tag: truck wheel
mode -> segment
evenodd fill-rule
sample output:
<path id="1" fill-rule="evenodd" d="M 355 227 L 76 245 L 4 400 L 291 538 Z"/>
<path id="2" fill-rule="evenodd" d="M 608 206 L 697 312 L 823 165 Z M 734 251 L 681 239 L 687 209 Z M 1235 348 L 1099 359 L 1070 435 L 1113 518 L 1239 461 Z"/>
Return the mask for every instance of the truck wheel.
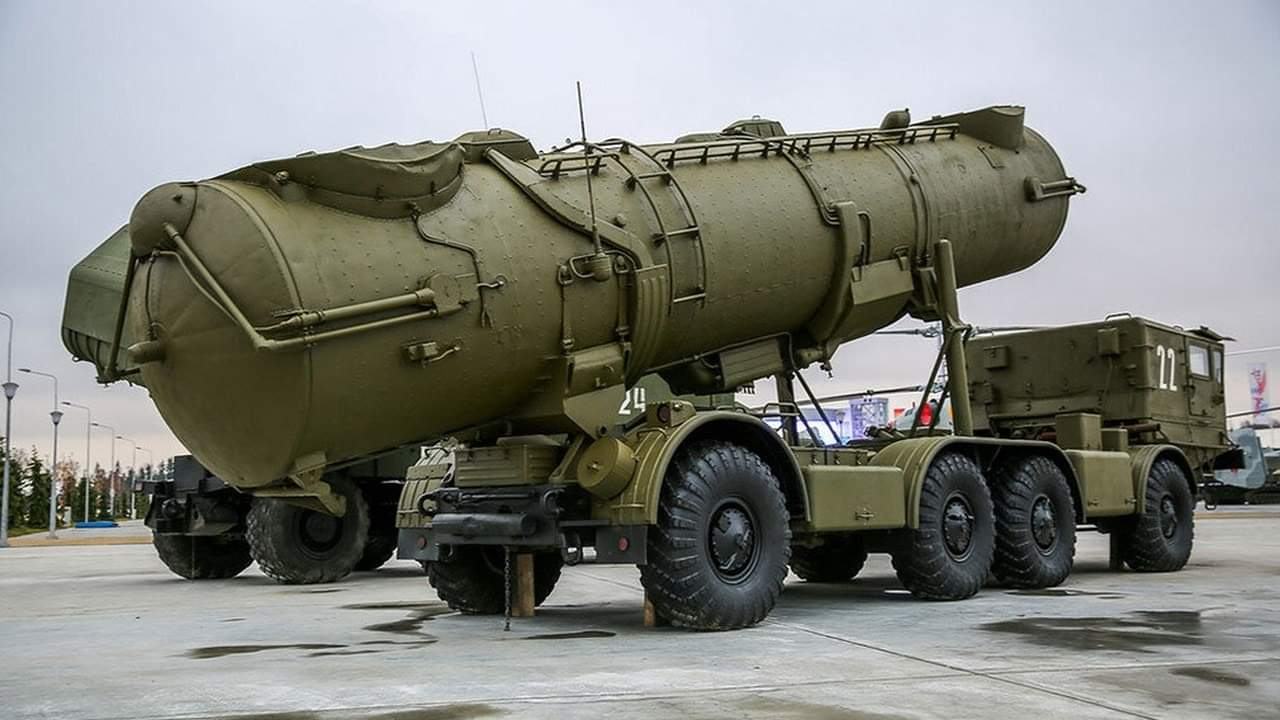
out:
<path id="1" fill-rule="evenodd" d="M 1130 526 L 1122 531 L 1122 556 L 1126 564 L 1136 572 L 1169 572 L 1181 569 L 1189 559 L 1192 550 L 1194 531 L 1194 500 L 1185 474 L 1175 461 L 1164 458 L 1153 463 L 1145 484 L 1145 509 Z"/>
<path id="2" fill-rule="evenodd" d="M 359 571 L 370 571 L 377 570 L 389 560 L 397 549 L 397 535 L 392 527 L 392 533 L 380 532 L 375 533 L 371 531 L 360 559 L 355 565 L 354 570 Z"/>
<path id="3" fill-rule="evenodd" d="M 793 545 L 791 549 L 790 567 L 793 572 L 802 579 L 809 582 L 834 583 L 851 581 L 860 572 L 866 561 L 868 554 L 860 538 L 853 536 L 843 536 L 830 538 L 822 545 L 815 547 L 808 547 Z"/>
<path id="4" fill-rule="evenodd" d="M 308 584 L 334 582 L 349 574 L 363 555 L 368 540 L 369 522 L 367 505 L 360 491 L 351 480 L 341 477 L 327 479 L 334 491 L 347 499 L 347 513 L 341 518 L 274 499 L 255 498 L 247 518 L 248 538 L 251 554 L 265 574 L 281 583 L 292 584 Z"/>
<path id="5" fill-rule="evenodd" d="M 187 579 L 222 579 L 236 576 L 252 563 L 248 544 L 243 537 L 230 535 L 202 536 L 159 534 L 153 534 L 153 544 L 162 562 L 175 574 Z"/>
<path id="6" fill-rule="evenodd" d="M 506 596 L 503 549 L 496 546 L 456 546 L 450 559 L 423 564 L 430 583 L 436 590 L 439 597 L 451 608 L 467 614 L 503 614 Z M 534 556 L 534 606 L 540 605 L 552 592 L 560 576 L 564 561 L 557 552 L 539 552 Z M 512 552 L 512 590 L 514 603 L 515 557 Z"/>
<path id="7" fill-rule="evenodd" d="M 679 626 L 702 630 L 725 630 L 751 626 L 768 616 L 782 590 L 790 554 L 789 517 L 778 481 L 765 463 L 754 452 L 724 441 L 699 441 L 682 451 L 667 470 L 659 504 L 657 525 L 649 533 L 647 550 L 648 564 L 641 567 L 641 582 L 658 615 Z"/>
<path id="8" fill-rule="evenodd" d="M 960 600 L 976 594 L 986 581 L 992 565 L 994 548 L 994 517 L 990 492 L 978 466 L 970 458 L 949 452 L 935 459 L 926 474 L 921 490 L 919 527 L 908 531 L 903 543 L 892 553 L 893 565 L 900 581 L 916 597 L 938 600 Z"/>
<path id="9" fill-rule="evenodd" d="M 397 506 L 386 502 L 375 502 L 376 497 L 367 497 L 366 501 L 369 505 L 370 524 L 367 542 L 361 557 L 354 569 L 358 571 L 373 571 L 385 564 L 395 553 L 398 543 L 398 529 L 395 525 Z"/>
<path id="10" fill-rule="evenodd" d="M 992 498 L 995 511 L 996 542 L 992 572 L 1000 584 L 1017 588 L 1043 588 L 1055 586 L 1064 581 L 1071 572 L 1075 549 L 1075 514 L 1068 480 L 1057 464 L 1045 456 L 1033 455 L 1015 459 L 998 466 L 993 479 Z"/>

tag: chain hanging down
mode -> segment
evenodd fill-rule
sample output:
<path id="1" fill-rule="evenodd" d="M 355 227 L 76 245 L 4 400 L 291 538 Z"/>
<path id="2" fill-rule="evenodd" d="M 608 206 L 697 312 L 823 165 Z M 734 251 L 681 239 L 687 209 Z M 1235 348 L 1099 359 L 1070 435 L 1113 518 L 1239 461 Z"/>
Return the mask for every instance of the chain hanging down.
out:
<path id="1" fill-rule="evenodd" d="M 509 545 L 504 547 L 504 632 L 511 630 L 511 553 Z"/>

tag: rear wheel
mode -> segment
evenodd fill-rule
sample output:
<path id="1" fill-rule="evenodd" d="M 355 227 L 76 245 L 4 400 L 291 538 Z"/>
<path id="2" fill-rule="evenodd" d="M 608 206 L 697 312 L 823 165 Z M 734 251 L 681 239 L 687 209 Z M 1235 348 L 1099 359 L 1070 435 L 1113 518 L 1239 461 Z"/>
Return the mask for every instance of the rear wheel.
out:
<path id="1" fill-rule="evenodd" d="M 774 606 L 783 588 L 790 551 L 789 517 L 778 481 L 760 457 L 743 447 L 723 441 L 697 441 L 682 450 L 667 471 L 660 498 L 657 523 L 649 533 L 647 551 L 648 563 L 641 567 L 641 582 L 658 615 L 679 626 L 703 630 L 725 630 L 750 626 L 763 620 Z"/>
<path id="2" fill-rule="evenodd" d="M 1145 487 L 1145 508 L 1130 526 L 1121 531 L 1121 553 L 1126 564 L 1135 571 L 1148 572 L 1169 572 L 1181 569 L 1189 559 L 1192 549 L 1194 533 L 1194 500 L 1186 474 L 1175 461 L 1163 457 L 1154 462 L 1148 475 Z"/>
<path id="3" fill-rule="evenodd" d="M 936 458 L 927 472 L 921 489 L 919 526 L 907 532 L 902 542 L 892 555 L 893 565 L 902 584 L 915 596 L 926 599 L 955 600 L 967 598 L 977 593 L 984 584 L 992 566 L 994 547 L 994 519 L 990 492 L 978 466 L 966 456 L 949 452 Z"/>
<path id="4" fill-rule="evenodd" d="M 1055 586 L 1064 581 L 1071 572 L 1075 549 L 1075 512 L 1067 477 L 1058 465 L 1048 458 L 1036 455 L 1016 458 L 999 466 L 993 475 L 992 492 L 996 524 L 996 543 L 992 572 L 1002 585 L 1019 588 L 1043 588 Z"/>
<path id="5" fill-rule="evenodd" d="M 496 546 L 456 546 L 450 559 L 422 564 L 429 580 L 440 598 L 453 609 L 468 614 L 502 614 L 506 608 L 506 585 L 504 549 Z M 563 562 L 559 552 L 541 552 L 534 555 L 534 605 L 540 605 L 551 594 L 560 576 Z M 515 592 L 515 552 L 510 558 L 512 565 L 512 594 Z"/>
<path id="6" fill-rule="evenodd" d="M 247 541 L 241 536 L 226 535 L 204 536 L 153 534 L 153 544 L 162 562 L 175 574 L 188 579 L 222 579 L 236 576 L 252 563 Z"/>
<path id="7" fill-rule="evenodd" d="M 793 572 L 802 579 L 809 582 L 834 583 L 851 581 L 861 571 L 867 559 L 868 554 L 860 538 L 853 536 L 839 536 L 828 539 L 821 545 L 814 547 L 808 547 L 793 545 L 791 549 L 790 567 Z"/>
<path id="8" fill-rule="evenodd" d="M 251 553 L 265 574 L 280 582 L 288 584 L 308 584 L 334 582 L 348 575 L 362 558 L 368 541 L 369 521 L 367 504 L 359 489 L 351 480 L 343 477 L 334 477 L 327 480 L 333 491 L 346 499 L 346 514 L 341 518 L 274 499 L 256 498 L 247 518 L 248 538 Z"/>

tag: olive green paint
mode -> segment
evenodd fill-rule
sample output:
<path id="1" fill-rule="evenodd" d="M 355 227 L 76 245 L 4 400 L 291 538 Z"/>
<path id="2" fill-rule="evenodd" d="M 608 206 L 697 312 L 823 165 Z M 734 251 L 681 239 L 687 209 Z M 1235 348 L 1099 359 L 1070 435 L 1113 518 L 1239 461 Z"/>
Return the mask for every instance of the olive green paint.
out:
<path id="1" fill-rule="evenodd" d="M 936 239 L 952 240 L 958 285 L 968 285 L 1026 268 L 1051 248 L 1065 223 L 1068 196 L 1081 190 L 1040 135 L 1022 126 L 1022 108 L 999 107 L 898 127 L 766 137 L 733 133 L 711 141 L 643 146 L 617 141 L 535 155 L 518 136 L 467 135 L 452 143 L 363 148 L 257 163 L 212 180 L 161 186 L 139 201 L 128 226 L 136 277 L 129 288 L 125 332 L 157 407 L 180 440 L 220 477 L 245 490 L 301 484 L 323 466 L 450 433 L 480 431 L 501 420 L 503 432 L 601 433 L 625 386 L 656 369 L 681 393 L 730 390 L 739 383 L 827 358 L 839 344 L 867 334 L 913 311 L 931 312 L 915 272 L 929 266 Z M 586 200 L 586 173 L 592 172 L 595 218 Z"/>

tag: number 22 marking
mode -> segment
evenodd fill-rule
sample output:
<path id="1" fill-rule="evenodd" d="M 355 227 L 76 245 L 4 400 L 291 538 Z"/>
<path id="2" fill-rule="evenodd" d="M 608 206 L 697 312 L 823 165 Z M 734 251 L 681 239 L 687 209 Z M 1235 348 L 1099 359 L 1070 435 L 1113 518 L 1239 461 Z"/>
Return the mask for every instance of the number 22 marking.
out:
<path id="1" fill-rule="evenodd" d="M 1175 381 L 1176 365 L 1176 349 L 1158 345 L 1156 349 L 1156 354 L 1158 365 L 1158 389 L 1177 391 L 1178 387 Z"/>

